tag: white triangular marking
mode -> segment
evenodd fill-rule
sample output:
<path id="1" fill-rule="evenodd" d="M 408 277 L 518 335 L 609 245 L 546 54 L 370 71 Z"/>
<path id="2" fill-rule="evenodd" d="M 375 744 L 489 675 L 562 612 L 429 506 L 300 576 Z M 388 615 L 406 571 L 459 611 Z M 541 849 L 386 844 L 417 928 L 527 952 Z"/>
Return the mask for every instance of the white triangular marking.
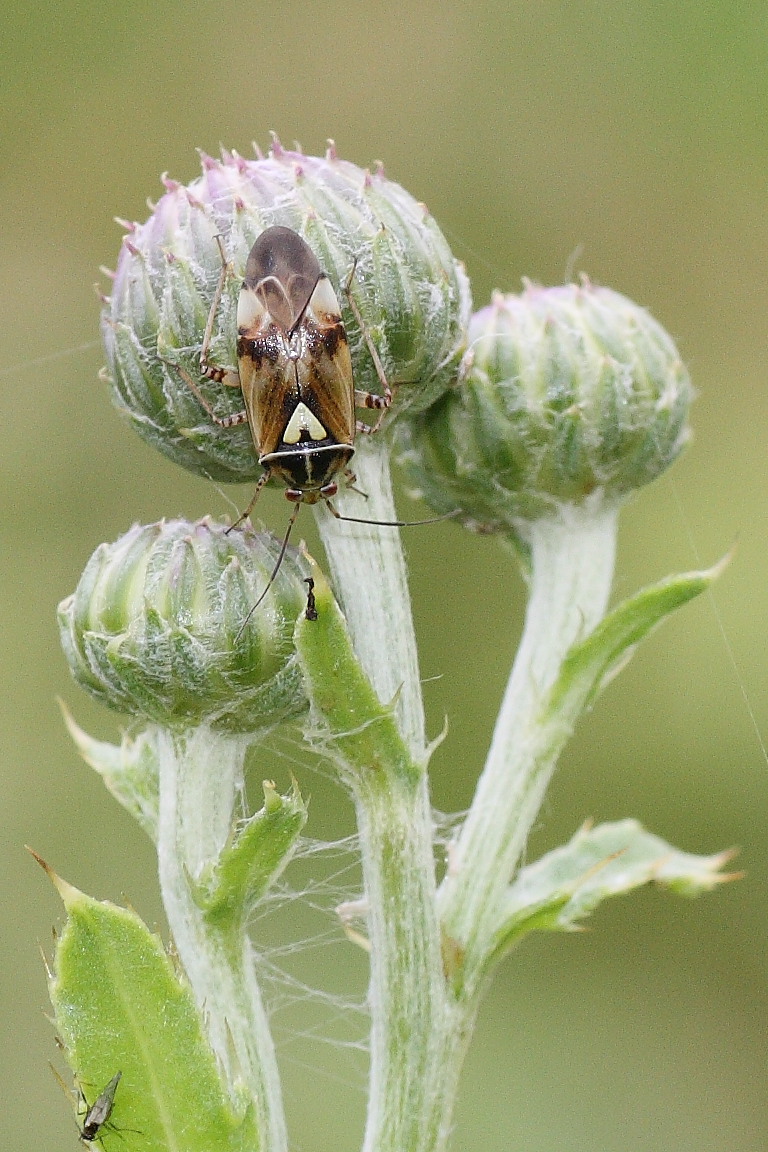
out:
<path id="1" fill-rule="evenodd" d="M 296 444 L 301 440 L 303 431 L 307 433 L 312 441 L 319 441 L 327 438 L 328 434 L 326 430 L 316 417 L 303 402 L 299 402 L 291 416 L 282 438 L 286 444 Z"/>

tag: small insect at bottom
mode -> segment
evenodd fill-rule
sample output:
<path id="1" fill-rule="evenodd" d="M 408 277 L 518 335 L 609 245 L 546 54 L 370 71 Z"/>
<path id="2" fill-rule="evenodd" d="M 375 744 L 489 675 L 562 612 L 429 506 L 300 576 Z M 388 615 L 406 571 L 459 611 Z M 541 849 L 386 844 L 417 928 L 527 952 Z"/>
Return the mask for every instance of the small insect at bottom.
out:
<path id="1" fill-rule="evenodd" d="M 113 1109 L 116 1091 L 123 1072 L 118 1071 L 92 1104 L 87 1109 L 80 1130 L 80 1140 L 87 1144 L 100 1139 L 101 1129 L 107 1125 Z"/>
<path id="2" fill-rule="evenodd" d="M 308 577 L 303 580 L 308 585 L 307 594 L 307 602 L 305 612 L 305 618 L 309 621 L 317 621 L 318 615 L 314 591 L 314 581 L 312 577 Z"/>

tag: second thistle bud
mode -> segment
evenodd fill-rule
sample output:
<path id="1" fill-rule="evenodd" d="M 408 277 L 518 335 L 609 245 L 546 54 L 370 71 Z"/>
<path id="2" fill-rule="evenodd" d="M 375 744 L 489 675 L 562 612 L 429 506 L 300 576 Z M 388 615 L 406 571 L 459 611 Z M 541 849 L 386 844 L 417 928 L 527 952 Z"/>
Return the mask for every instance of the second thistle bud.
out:
<path id="1" fill-rule="evenodd" d="M 226 527 L 206 519 L 199 522 L 171 521 L 133 528 L 113 544 L 101 544 L 90 560 L 75 592 L 59 605 L 61 641 L 73 675 L 92 695 L 115 709 L 171 727 L 208 723 L 229 732 L 254 731 L 302 710 L 306 702 L 292 642 L 294 623 L 306 604 L 303 565 L 294 550 L 288 550 L 280 571 L 258 611 L 247 618 L 269 579 L 280 549 L 279 540 L 249 530 L 227 534 Z"/>
<path id="2" fill-rule="evenodd" d="M 686 419 L 692 394 L 688 373 L 669 334 L 644 310 L 619 293 L 586 282 L 550 288 L 527 285 L 522 295 L 495 295 L 492 304 L 476 313 L 470 323 L 468 345 L 458 385 L 401 428 L 404 463 L 427 503 L 441 513 L 460 507 L 466 525 L 479 530 L 519 530 L 523 522 L 549 515 L 559 503 L 579 503 L 600 489 L 608 499 L 617 499 L 654 479 L 674 460 L 688 436 Z"/>

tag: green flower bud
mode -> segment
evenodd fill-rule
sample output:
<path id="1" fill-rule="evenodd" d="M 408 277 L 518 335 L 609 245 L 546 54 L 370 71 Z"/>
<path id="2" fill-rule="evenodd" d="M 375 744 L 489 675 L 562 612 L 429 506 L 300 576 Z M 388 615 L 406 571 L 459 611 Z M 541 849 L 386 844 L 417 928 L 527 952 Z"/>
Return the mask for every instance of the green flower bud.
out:
<path id="1" fill-rule="evenodd" d="M 295 621 L 306 605 L 305 569 L 298 555 L 290 548 L 274 582 L 262 603 L 243 626 L 276 564 L 281 543 L 270 535 L 247 529 L 226 534 L 226 527 L 207 518 L 195 523 L 179 520 L 134 527 L 113 544 L 101 544 L 89 561 L 74 594 L 62 601 L 58 611 L 62 645 L 74 677 L 90 693 L 113 708 L 169 726 L 189 727 L 204 722 L 229 732 L 259 730 L 305 708 L 305 696 L 292 642 Z"/>
<path id="2" fill-rule="evenodd" d="M 226 150 L 218 160 L 202 155 L 202 175 L 186 187 L 164 178 L 166 191 L 145 224 L 130 224 L 119 257 L 112 293 L 101 318 L 108 363 L 104 372 L 117 406 L 125 412 L 139 433 L 173 460 L 201 474 L 224 481 L 254 480 L 261 474 L 248 425 L 223 430 L 212 422 L 173 364 L 181 366 L 198 385 L 217 416 L 226 417 L 244 409 L 240 390 L 200 377 L 198 357 L 222 265 L 219 236 L 231 269 L 214 322 L 209 361 L 216 366 L 236 367 L 236 308 L 248 254 L 260 232 L 272 225 L 285 225 L 299 232 L 313 250 L 336 291 L 347 330 L 357 388 L 380 394 L 382 389 L 369 348 L 343 290 L 354 265 L 351 290 L 389 382 L 397 385 L 397 408 L 428 406 L 456 377 L 471 306 L 467 279 L 428 210 L 379 170 L 372 174 L 338 158 L 332 145 L 323 159 L 283 149 L 275 138 L 270 154 L 250 161 Z"/>
<path id="3" fill-rule="evenodd" d="M 525 522 L 552 514 L 559 503 L 580 503 L 597 491 L 616 501 L 659 475 L 675 458 L 688 438 L 687 413 L 693 395 L 688 373 L 670 336 L 648 313 L 621 294 L 585 282 L 546 289 L 528 283 L 521 295 L 495 293 L 492 304 L 474 315 L 458 384 L 440 398 L 429 410 L 400 423 L 402 462 L 426 502 L 440 514 L 461 507 L 464 524 L 477 531 L 518 531 Z"/>

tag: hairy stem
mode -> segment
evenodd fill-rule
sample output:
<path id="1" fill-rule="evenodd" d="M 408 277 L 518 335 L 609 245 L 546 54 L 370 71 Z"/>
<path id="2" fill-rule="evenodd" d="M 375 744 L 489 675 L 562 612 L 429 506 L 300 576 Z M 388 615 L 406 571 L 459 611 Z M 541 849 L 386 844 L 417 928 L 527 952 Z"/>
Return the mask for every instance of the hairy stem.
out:
<path id="1" fill-rule="evenodd" d="M 396 527 L 344 523 L 321 510 L 320 527 L 338 600 L 344 614 L 355 656 L 335 637 L 320 644 L 320 634 L 305 628 L 306 639 L 316 644 L 316 658 L 307 650 L 305 660 L 313 698 L 330 729 L 332 746 L 341 751 L 337 763 L 357 809 L 371 955 L 369 998 L 372 1018 L 369 1108 L 364 1145 L 365 1152 L 433 1152 L 440 1147 L 448 1132 L 444 1094 L 446 1044 L 451 1045 L 449 992 L 444 978 L 437 909 L 432 825 L 426 769 L 425 729 L 416 649 L 401 541 Z M 355 458 L 359 486 L 369 498 L 345 492 L 340 511 L 381 521 L 397 520 L 389 474 L 388 449 L 382 437 L 362 442 Z M 352 664 L 365 672 L 367 688 L 356 681 Z M 351 713 L 346 702 L 354 698 L 357 704 Z"/>
<path id="2" fill-rule="evenodd" d="M 531 555 L 530 594 L 522 640 L 511 672 L 486 762 L 469 813 L 451 853 L 448 873 L 441 887 L 440 900 L 444 929 L 462 963 L 465 994 L 471 998 L 479 988 L 498 920 L 498 912 L 504 892 L 520 860 L 560 752 L 572 728 L 558 717 L 546 715 L 546 702 L 569 648 L 589 634 L 604 616 L 614 569 L 618 506 L 598 493 L 582 506 L 562 505 L 556 516 L 531 523 L 528 533 Z"/>
<path id="3" fill-rule="evenodd" d="M 424 776 L 414 787 L 368 768 L 353 791 L 358 814 L 371 952 L 369 999 L 372 1017 L 369 1109 L 364 1146 L 365 1152 L 400 1152 L 403 1148 L 423 1152 L 439 1146 L 439 1119 L 435 1107 L 443 1075 L 444 1045 L 447 1006 L 435 905 L 435 885 L 427 790 Z"/>
<path id="4" fill-rule="evenodd" d="M 274 1048 L 255 972 L 255 962 L 250 942 L 243 931 L 219 931 L 206 920 L 196 889 L 202 874 L 216 864 L 230 834 L 236 799 L 242 786 L 244 757 L 252 738 L 227 736 L 203 726 L 183 733 L 157 729 L 160 786 L 159 793 L 158 852 L 161 891 L 174 943 L 207 1026 L 208 1035 L 236 1104 L 243 1086 L 254 1102 L 260 1152 L 282 1152 L 288 1146 Z"/>
<path id="5" fill-rule="evenodd" d="M 339 521 L 323 507 L 318 509 L 319 529 L 330 567 L 335 594 L 345 616 L 357 657 L 382 703 L 395 702 L 399 728 L 415 760 L 421 760 L 425 753 L 425 729 L 417 651 L 408 590 L 407 571 L 398 528 Z M 360 437 L 354 460 L 358 488 L 367 498 L 348 490 L 337 498 L 340 512 L 380 522 L 397 520 L 389 466 L 390 447 L 383 436 Z"/>

